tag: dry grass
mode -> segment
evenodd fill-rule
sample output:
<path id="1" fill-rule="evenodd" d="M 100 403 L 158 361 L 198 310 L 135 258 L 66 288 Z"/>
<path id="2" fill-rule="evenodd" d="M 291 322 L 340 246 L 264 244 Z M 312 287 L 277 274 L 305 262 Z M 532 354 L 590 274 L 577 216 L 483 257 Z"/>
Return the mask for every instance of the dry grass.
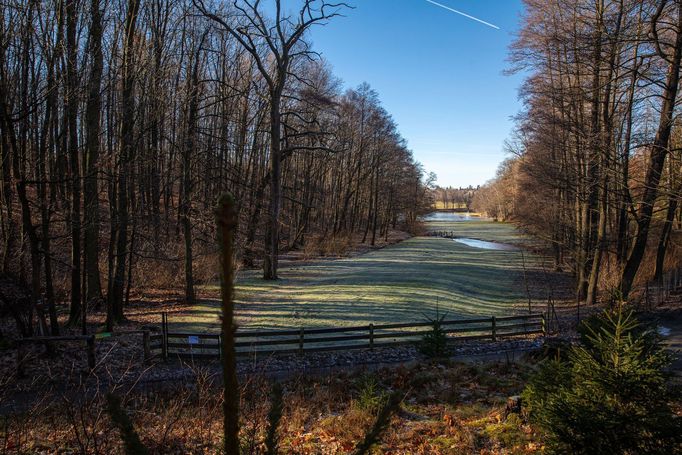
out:
<path id="1" fill-rule="evenodd" d="M 400 389 L 404 397 L 400 410 L 394 417 L 376 453 L 405 454 L 504 453 L 536 453 L 542 451 L 537 435 L 521 416 L 504 416 L 506 397 L 520 393 L 530 366 L 500 364 L 481 366 L 450 364 L 446 365 L 430 365 L 384 370 L 370 374 L 374 385 L 370 392 L 379 395 Z M 376 408 L 367 404 L 368 373 L 351 375 L 338 374 L 316 379 L 305 378 L 293 379 L 284 383 L 284 413 L 279 432 L 281 454 L 325 454 L 350 453 L 373 421 Z M 143 443 L 154 453 L 218 453 L 221 444 L 222 400 L 217 378 L 207 371 L 197 370 L 195 381 L 179 386 L 155 390 L 132 391 L 121 388 L 116 390 L 133 421 Z M 121 442 L 103 407 L 104 390 L 77 390 L 73 393 L 51 396 L 55 401 L 42 401 L 22 414 L 6 416 L 0 430 L 0 453 L 70 452 L 87 453 L 122 453 Z M 267 421 L 269 382 L 261 378 L 252 378 L 243 384 L 241 394 L 242 435 L 243 454 L 262 454 Z"/>

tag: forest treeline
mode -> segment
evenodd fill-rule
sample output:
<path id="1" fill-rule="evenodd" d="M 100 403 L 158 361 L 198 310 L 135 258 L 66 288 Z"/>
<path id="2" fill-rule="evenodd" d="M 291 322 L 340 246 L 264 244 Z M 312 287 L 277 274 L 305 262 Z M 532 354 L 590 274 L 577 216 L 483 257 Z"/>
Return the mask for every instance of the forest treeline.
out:
<path id="1" fill-rule="evenodd" d="M 511 50 L 512 70 L 527 74 L 521 93 L 525 108 L 517 118 L 517 129 L 507 144 L 512 157 L 501 166 L 495 179 L 479 191 L 473 205 L 501 219 L 511 218 L 552 246 L 557 267 L 567 267 L 575 273 L 578 298 L 594 303 L 600 288 L 626 299 L 636 282 L 661 277 L 665 267 L 678 264 L 682 258 L 680 200 L 682 193 L 682 123 L 680 119 L 680 65 L 682 54 L 682 0 L 525 0 L 526 11 L 520 33 Z"/>
<path id="2" fill-rule="evenodd" d="M 434 208 L 444 210 L 464 210 L 469 211 L 471 207 L 474 198 L 480 186 L 475 187 L 471 186 L 458 188 L 450 186 L 446 187 L 439 186 L 435 186 L 430 192 Z"/>
<path id="3" fill-rule="evenodd" d="M 167 274 L 173 282 L 184 282 L 186 301 L 194 302 L 197 273 L 216 272 L 212 207 L 218 194 L 228 191 L 235 195 L 239 208 L 238 254 L 245 266 L 263 266 L 264 278 L 276 279 L 279 252 L 351 237 L 373 244 L 395 227 L 408 228 L 429 205 L 424 173 L 373 90 L 368 85 L 346 90 L 311 45 L 308 32 L 351 10 L 347 5 L 316 0 L 301 0 L 290 15 L 279 2 L 172 0 L 7 0 L 0 5 L 0 148 L 2 171 L 0 226 L 2 237 L 0 269 L 31 288 L 31 300 L 12 310 L 24 336 L 32 333 L 35 314 L 53 334 L 58 333 L 56 302 L 69 301 L 71 323 L 82 320 L 86 302 L 106 300 L 108 327 L 121 320 L 131 287 L 153 286 L 155 275 Z"/>

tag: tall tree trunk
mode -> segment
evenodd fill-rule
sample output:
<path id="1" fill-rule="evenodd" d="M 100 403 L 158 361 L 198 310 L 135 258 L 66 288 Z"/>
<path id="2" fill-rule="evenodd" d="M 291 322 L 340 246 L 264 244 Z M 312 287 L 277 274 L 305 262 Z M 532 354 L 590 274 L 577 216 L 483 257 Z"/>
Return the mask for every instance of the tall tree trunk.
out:
<path id="1" fill-rule="evenodd" d="M 271 176 L 270 187 L 270 198 L 268 212 L 268 218 L 266 226 L 265 247 L 265 254 L 263 266 L 263 277 L 267 280 L 277 280 L 279 240 L 279 217 L 281 202 L 281 122 L 280 105 L 283 88 L 283 84 L 279 82 L 271 94 L 270 119 L 271 124 L 270 127 L 271 138 L 270 145 L 270 172 Z"/>
<path id="2" fill-rule="evenodd" d="M 180 215 L 184 238 L 185 260 L 185 299 L 188 304 L 194 304 L 196 301 L 193 276 L 192 236 L 190 216 L 192 183 L 191 168 L 191 158 L 195 148 L 196 122 L 198 111 L 199 69 L 201 60 L 200 53 L 206 34 L 205 32 L 195 52 L 193 66 L 189 83 L 187 115 L 185 129 L 185 142 L 182 155 L 182 177 L 183 181 L 180 205 Z"/>
<path id="3" fill-rule="evenodd" d="M 134 95 L 135 71 L 133 59 L 134 49 L 135 26 L 138 14 L 140 0 L 128 0 L 124 34 L 122 73 L 122 82 L 120 130 L 121 141 L 118 164 L 119 169 L 117 185 L 117 206 L 116 215 L 117 219 L 114 260 L 114 271 L 108 299 L 109 310 L 107 316 L 113 320 L 108 321 L 108 325 L 124 320 L 123 306 L 128 238 L 129 212 L 128 204 L 129 192 L 129 177 L 134 145 L 134 125 L 135 103 Z"/>
<path id="4" fill-rule="evenodd" d="M 98 169 L 101 127 L 101 98 L 100 91 L 103 68 L 102 35 L 100 0 L 92 0 L 91 5 L 90 54 L 92 68 L 88 85 L 88 98 L 86 108 L 86 150 L 84 170 L 85 179 L 84 184 L 84 231 L 85 267 L 87 292 L 86 296 L 87 300 L 98 299 L 102 298 L 99 264 L 99 232 Z"/>
<path id="5" fill-rule="evenodd" d="M 78 14 L 77 5 L 77 0 L 68 0 L 66 4 L 66 19 L 67 49 L 66 54 L 67 89 L 66 112 L 68 127 L 68 141 L 69 167 L 71 183 L 71 206 L 70 217 L 72 246 L 71 251 L 71 301 L 69 319 L 69 323 L 76 323 L 83 315 L 81 288 L 81 188 L 80 163 L 78 136 L 78 95 L 79 91 L 76 66 L 77 62 L 77 43 L 76 39 Z"/>

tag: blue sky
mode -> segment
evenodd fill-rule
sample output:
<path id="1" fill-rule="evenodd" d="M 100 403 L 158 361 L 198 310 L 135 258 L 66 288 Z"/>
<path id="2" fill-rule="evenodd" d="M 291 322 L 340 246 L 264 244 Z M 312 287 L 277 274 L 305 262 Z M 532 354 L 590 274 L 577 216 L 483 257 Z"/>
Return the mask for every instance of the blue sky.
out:
<path id="1" fill-rule="evenodd" d="M 355 87 L 367 81 L 379 94 L 384 106 L 393 116 L 417 159 L 424 164 L 426 170 L 435 172 L 441 185 L 463 186 L 481 184 L 493 177 L 498 164 L 504 159 L 503 144 L 513 126 L 510 117 L 518 112 L 521 106 L 517 96 L 522 77 L 501 74 L 509 66 L 506 60 L 509 45 L 518 27 L 522 6 L 521 0 L 436 0 L 442 4 L 499 26 L 497 30 L 434 5 L 424 0 L 350 0 L 356 8 L 347 12 L 347 17 L 336 19 L 325 27 L 317 27 L 311 35 L 314 46 L 333 66 L 335 75 L 341 78 L 347 87 Z"/>

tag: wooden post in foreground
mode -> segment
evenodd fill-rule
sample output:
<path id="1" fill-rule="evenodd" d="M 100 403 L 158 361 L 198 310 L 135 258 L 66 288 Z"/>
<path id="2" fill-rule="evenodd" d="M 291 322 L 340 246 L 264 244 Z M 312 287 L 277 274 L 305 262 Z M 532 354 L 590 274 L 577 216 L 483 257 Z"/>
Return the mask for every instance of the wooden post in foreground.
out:
<path id="1" fill-rule="evenodd" d="M 234 240 L 238 219 L 235 201 L 232 195 L 225 193 L 219 197 L 215 213 L 217 229 L 217 239 L 219 250 L 222 310 L 222 328 L 221 345 L 223 356 L 222 365 L 224 380 L 224 401 L 223 405 L 224 419 L 224 452 L 228 455 L 239 455 L 239 391 L 236 370 L 235 333 L 233 291 L 234 268 L 233 264 Z"/>

